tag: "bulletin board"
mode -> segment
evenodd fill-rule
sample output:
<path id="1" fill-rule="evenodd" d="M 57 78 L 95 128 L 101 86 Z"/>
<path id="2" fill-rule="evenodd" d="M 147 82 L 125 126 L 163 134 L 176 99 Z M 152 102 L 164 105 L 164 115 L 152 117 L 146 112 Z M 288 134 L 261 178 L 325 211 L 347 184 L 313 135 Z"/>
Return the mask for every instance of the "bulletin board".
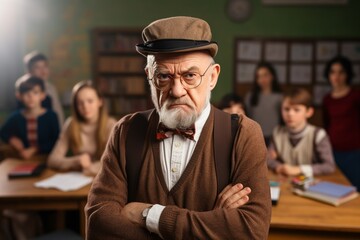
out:
<path id="1" fill-rule="evenodd" d="M 313 94 L 315 106 L 320 106 L 324 95 L 330 91 L 330 87 L 323 76 L 324 69 L 326 62 L 336 55 L 340 54 L 347 57 L 352 61 L 355 75 L 353 82 L 356 88 L 360 88 L 360 39 L 298 39 L 294 38 L 290 39 L 274 38 L 235 38 L 234 67 L 234 89 L 239 95 L 244 97 L 250 90 L 255 76 L 255 68 L 260 61 L 266 61 L 272 63 L 277 72 L 278 78 L 283 90 L 296 86 L 307 88 Z"/>

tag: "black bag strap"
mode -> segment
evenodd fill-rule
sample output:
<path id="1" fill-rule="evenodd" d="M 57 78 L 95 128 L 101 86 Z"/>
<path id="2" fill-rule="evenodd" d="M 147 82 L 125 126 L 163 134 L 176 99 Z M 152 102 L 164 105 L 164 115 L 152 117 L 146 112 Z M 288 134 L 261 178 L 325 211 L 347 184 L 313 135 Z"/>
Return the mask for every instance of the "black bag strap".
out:
<path id="1" fill-rule="evenodd" d="M 141 167 L 143 160 L 143 154 L 145 143 L 145 138 L 147 131 L 149 123 L 149 119 L 151 115 L 154 110 L 150 110 L 146 111 L 140 112 L 133 116 L 133 119 L 130 124 L 127 134 L 125 146 L 126 150 L 126 167 L 128 190 L 128 202 L 132 202 L 135 201 L 139 177 Z"/>
<path id="2" fill-rule="evenodd" d="M 235 114 L 230 115 L 220 110 L 213 108 L 215 112 L 214 133 L 214 154 L 217 179 L 217 190 L 218 194 L 230 183 L 231 160 L 231 156 L 234 140 L 239 126 L 238 123 L 239 116 Z M 128 202 L 135 201 L 140 171 L 143 160 L 143 155 L 145 143 L 145 137 L 148 129 L 150 116 L 154 110 L 147 110 L 149 111 L 140 112 L 134 116 L 128 130 L 125 146 L 126 148 L 126 166 L 128 189 Z"/>
<path id="3" fill-rule="evenodd" d="M 238 122 L 240 117 L 236 114 L 228 114 L 218 109 L 214 108 L 215 112 L 214 113 L 215 118 L 214 121 L 214 153 L 215 165 L 217 177 L 217 193 L 219 194 L 230 182 L 231 163 L 231 159 L 232 151 L 236 134 L 239 126 Z"/>

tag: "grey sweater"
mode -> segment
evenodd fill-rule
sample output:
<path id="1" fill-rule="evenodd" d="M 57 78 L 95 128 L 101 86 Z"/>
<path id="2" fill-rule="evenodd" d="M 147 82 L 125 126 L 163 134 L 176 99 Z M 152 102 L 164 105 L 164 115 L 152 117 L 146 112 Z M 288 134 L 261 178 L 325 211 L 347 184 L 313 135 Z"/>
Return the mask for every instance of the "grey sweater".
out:
<path id="1" fill-rule="evenodd" d="M 282 94 L 278 93 L 272 93 L 264 95 L 265 94 L 260 94 L 259 97 L 258 105 L 254 107 L 250 105 L 251 92 L 245 96 L 245 101 L 247 112 L 249 117 L 259 123 L 262 129 L 263 133 L 265 137 L 270 137 L 274 128 L 280 123 L 280 111 L 282 98 Z"/>

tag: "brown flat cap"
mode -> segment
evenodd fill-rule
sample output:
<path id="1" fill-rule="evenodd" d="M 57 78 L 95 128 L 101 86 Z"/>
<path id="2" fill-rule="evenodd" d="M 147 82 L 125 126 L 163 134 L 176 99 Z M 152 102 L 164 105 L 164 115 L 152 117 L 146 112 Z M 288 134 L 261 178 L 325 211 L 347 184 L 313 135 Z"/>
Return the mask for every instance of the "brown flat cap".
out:
<path id="1" fill-rule="evenodd" d="M 201 50 L 208 50 L 211 56 L 214 57 L 218 51 L 218 47 L 216 42 L 211 41 L 212 36 L 210 27 L 208 23 L 202 19 L 183 16 L 179 16 L 177 17 L 173 17 L 156 20 L 143 29 L 142 36 L 144 43 L 136 45 L 136 50 L 141 54 L 145 56 L 149 54 L 164 53 L 170 53 L 187 52 Z"/>

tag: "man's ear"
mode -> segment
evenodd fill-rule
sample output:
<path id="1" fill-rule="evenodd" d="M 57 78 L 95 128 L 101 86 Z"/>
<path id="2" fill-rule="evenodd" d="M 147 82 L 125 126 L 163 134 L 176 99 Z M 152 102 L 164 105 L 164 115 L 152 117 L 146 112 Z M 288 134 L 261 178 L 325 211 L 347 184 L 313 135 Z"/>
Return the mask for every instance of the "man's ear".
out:
<path id="1" fill-rule="evenodd" d="M 218 78 L 221 70 L 221 68 L 219 64 L 214 64 L 212 68 L 211 78 L 210 83 L 210 90 L 213 90 L 215 87 L 217 83 Z"/>
<path id="2" fill-rule="evenodd" d="M 314 108 L 312 107 L 308 107 L 310 108 L 307 108 L 306 116 L 307 118 L 311 118 L 313 116 L 314 112 Z"/>

